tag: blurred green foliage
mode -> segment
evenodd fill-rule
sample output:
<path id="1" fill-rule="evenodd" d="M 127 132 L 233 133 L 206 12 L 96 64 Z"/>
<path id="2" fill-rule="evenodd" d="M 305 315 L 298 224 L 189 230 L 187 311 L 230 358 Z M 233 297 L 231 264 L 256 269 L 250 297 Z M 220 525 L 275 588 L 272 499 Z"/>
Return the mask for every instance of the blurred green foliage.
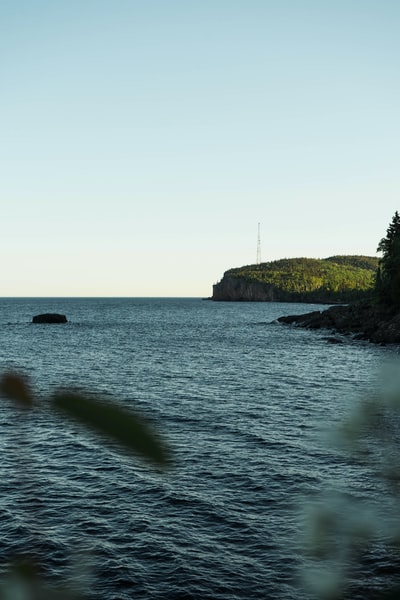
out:
<path id="1" fill-rule="evenodd" d="M 133 453 L 161 470 L 171 464 L 171 455 L 165 443 L 150 424 L 146 422 L 137 413 L 114 401 L 106 400 L 93 394 L 86 394 L 69 390 L 58 391 L 48 398 L 42 399 L 35 397 L 27 378 L 20 373 L 10 372 L 0 377 L 0 396 L 9 399 L 17 411 L 44 410 L 62 423 L 69 422 L 77 424 L 85 431 L 96 436 L 101 440 L 107 440 L 128 453 Z M 83 593 L 78 584 L 71 582 L 54 585 L 40 575 L 40 566 L 26 557 L 14 560 L 10 570 L 0 581 L 0 600 L 74 600 L 83 599 Z"/>
<path id="2" fill-rule="evenodd" d="M 170 455 L 165 444 L 152 427 L 141 418 L 138 414 L 114 401 L 106 400 L 93 394 L 86 394 L 69 390 L 57 391 L 46 401 L 35 399 L 28 380 L 22 374 L 11 372 L 3 375 L 0 379 L 0 394 L 12 400 L 16 407 L 30 409 L 34 407 L 45 407 L 50 410 L 54 417 L 77 423 L 85 430 L 108 439 L 118 444 L 122 448 L 131 452 L 159 467 L 164 468 L 170 463 Z"/>
<path id="3" fill-rule="evenodd" d="M 149 425 L 132 412 L 114 403 L 107 402 L 98 398 L 67 391 L 56 393 L 53 397 L 51 405 L 61 417 L 66 417 L 72 419 L 92 432 L 98 434 L 115 442 L 122 448 L 136 454 L 158 466 L 165 467 L 169 461 L 169 456 L 163 443 Z"/>
<path id="4" fill-rule="evenodd" d="M 360 474 L 356 488 L 351 483 L 338 489 L 325 489 L 309 509 L 304 549 L 309 561 L 303 575 L 314 599 L 322 600 L 351 600 L 353 589 L 359 599 L 360 572 L 363 572 L 362 587 L 370 590 L 366 597 L 376 600 L 400 598 L 400 490 L 400 365 L 397 357 L 383 369 L 377 391 L 365 395 L 353 408 L 349 414 L 329 436 L 327 443 L 330 448 L 338 451 Z M 380 561 L 380 565 L 371 563 L 371 555 Z"/>

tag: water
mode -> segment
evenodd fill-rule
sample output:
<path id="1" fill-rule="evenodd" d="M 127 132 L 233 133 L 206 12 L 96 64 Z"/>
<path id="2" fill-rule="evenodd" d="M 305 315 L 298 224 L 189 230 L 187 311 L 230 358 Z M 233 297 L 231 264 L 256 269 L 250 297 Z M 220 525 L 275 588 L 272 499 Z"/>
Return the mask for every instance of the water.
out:
<path id="1" fill-rule="evenodd" d="M 88 597 L 107 600 L 128 598 L 225 600 L 248 599 L 310 599 L 301 578 L 305 568 L 303 507 L 334 488 L 359 498 L 371 496 L 379 504 L 382 492 L 369 466 L 361 465 L 327 442 L 325 429 L 332 432 L 358 399 L 377 386 L 377 375 L 388 350 L 361 342 L 332 345 L 325 340 L 327 333 L 288 327 L 275 323 L 278 316 L 315 310 L 314 305 L 238 303 L 215 303 L 194 299 L 0 299 L 0 370 L 19 368 L 29 375 L 37 395 L 46 396 L 59 387 L 69 386 L 98 391 L 142 412 L 159 429 L 174 452 L 175 467 L 164 475 L 119 453 L 110 443 L 102 444 L 68 423 L 51 419 L 47 414 L 15 412 L 6 404 L 1 408 L 0 565 L 4 572 L 13 555 L 27 554 L 41 564 L 47 578 L 54 579 L 80 576 Z M 381 586 L 390 570 L 384 548 L 376 549 L 353 582 L 352 598 L 366 598 L 371 585 Z M 63 312 L 70 321 L 64 325 L 32 325 L 31 316 L 44 312 Z M 90 575 L 79 574 L 83 555 L 90 558 Z"/>

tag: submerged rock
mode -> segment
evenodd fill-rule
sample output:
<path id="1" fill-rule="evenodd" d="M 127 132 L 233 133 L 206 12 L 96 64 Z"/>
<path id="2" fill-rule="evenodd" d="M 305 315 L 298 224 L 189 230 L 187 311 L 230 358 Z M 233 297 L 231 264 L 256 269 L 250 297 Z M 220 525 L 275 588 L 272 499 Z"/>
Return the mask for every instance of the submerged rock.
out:
<path id="1" fill-rule="evenodd" d="M 35 323 L 48 323 L 52 324 L 57 323 L 66 323 L 67 319 L 65 315 L 61 314 L 53 313 L 45 313 L 43 314 L 37 315 L 33 317 L 32 322 Z"/>

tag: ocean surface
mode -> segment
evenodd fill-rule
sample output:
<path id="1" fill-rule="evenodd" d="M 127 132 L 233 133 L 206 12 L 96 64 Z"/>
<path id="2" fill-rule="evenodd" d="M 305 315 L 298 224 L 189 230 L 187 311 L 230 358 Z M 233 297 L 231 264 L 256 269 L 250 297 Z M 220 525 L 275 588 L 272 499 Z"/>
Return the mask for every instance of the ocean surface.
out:
<path id="1" fill-rule="evenodd" d="M 396 350 L 349 339 L 340 344 L 329 343 L 327 331 L 309 331 L 276 323 L 279 316 L 324 308 L 316 305 L 272 303 L 217 303 L 195 299 L 39 299 L 0 299 L 0 371 L 19 369 L 28 376 L 38 397 L 46 398 L 60 386 L 96 391 L 138 411 L 153 423 L 173 451 L 174 465 L 166 474 L 121 453 L 112 443 L 100 441 L 70 423 L 52 417 L 46 410 L 22 411 L 4 401 L 0 407 L 0 574 L 5 572 L 13 556 L 28 556 L 40 565 L 44 576 L 53 582 L 68 581 L 80 586 L 87 598 L 106 599 L 208 600 L 265 599 L 297 600 L 318 597 L 317 587 L 328 581 L 332 571 L 349 572 L 349 598 L 373 598 L 397 572 L 383 540 L 361 549 L 361 558 L 351 571 L 347 554 L 336 550 L 348 547 L 349 526 L 335 533 L 331 556 L 310 557 L 309 544 L 314 534 L 309 515 L 319 506 L 320 516 L 338 508 L 344 523 L 353 509 L 359 515 L 364 499 L 370 507 L 381 506 L 389 492 L 368 461 L 360 461 L 333 442 L 337 428 L 363 397 L 379 389 L 382 366 Z M 32 316 L 44 312 L 62 312 L 69 318 L 65 325 L 32 325 Z M 320 508 L 332 502 L 331 509 Z"/>

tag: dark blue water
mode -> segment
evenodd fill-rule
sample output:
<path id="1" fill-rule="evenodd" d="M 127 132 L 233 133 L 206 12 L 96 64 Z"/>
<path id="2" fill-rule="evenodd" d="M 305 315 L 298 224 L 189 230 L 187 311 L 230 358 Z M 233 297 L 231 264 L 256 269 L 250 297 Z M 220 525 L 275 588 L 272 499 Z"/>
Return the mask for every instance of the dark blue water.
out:
<path id="1" fill-rule="evenodd" d="M 337 345 L 326 343 L 326 332 L 313 332 L 276 324 L 276 317 L 311 310 L 316 306 L 287 304 L 215 303 L 194 299 L 1 299 L 0 304 L 0 370 L 20 368 L 29 376 L 38 395 L 46 396 L 58 387 L 70 386 L 99 391 L 145 414 L 166 438 L 175 455 L 174 469 L 164 475 L 119 453 L 110 443 L 102 444 L 70 424 L 54 420 L 47 413 L 14 411 L 6 403 L 1 407 L 0 560 L 4 572 L 12 555 L 27 554 L 41 564 L 45 575 L 51 579 L 78 578 L 89 598 L 116 599 L 310 599 L 302 575 L 309 562 L 304 552 L 304 506 L 334 487 L 356 497 L 372 495 L 377 502 L 382 492 L 367 467 L 356 462 L 328 443 L 323 430 L 333 431 L 360 396 L 372 391 L 387 350 L 355 341 Z M 386 557 L 377 550 L 354 582 L 352 597 L 365 597 L 370 575 L 378 587 L 385 580 L 379 569 Z M 32 325 L 32 315 L 48 311 L 65 313 L 70 321 L 64 325 Z"/>

